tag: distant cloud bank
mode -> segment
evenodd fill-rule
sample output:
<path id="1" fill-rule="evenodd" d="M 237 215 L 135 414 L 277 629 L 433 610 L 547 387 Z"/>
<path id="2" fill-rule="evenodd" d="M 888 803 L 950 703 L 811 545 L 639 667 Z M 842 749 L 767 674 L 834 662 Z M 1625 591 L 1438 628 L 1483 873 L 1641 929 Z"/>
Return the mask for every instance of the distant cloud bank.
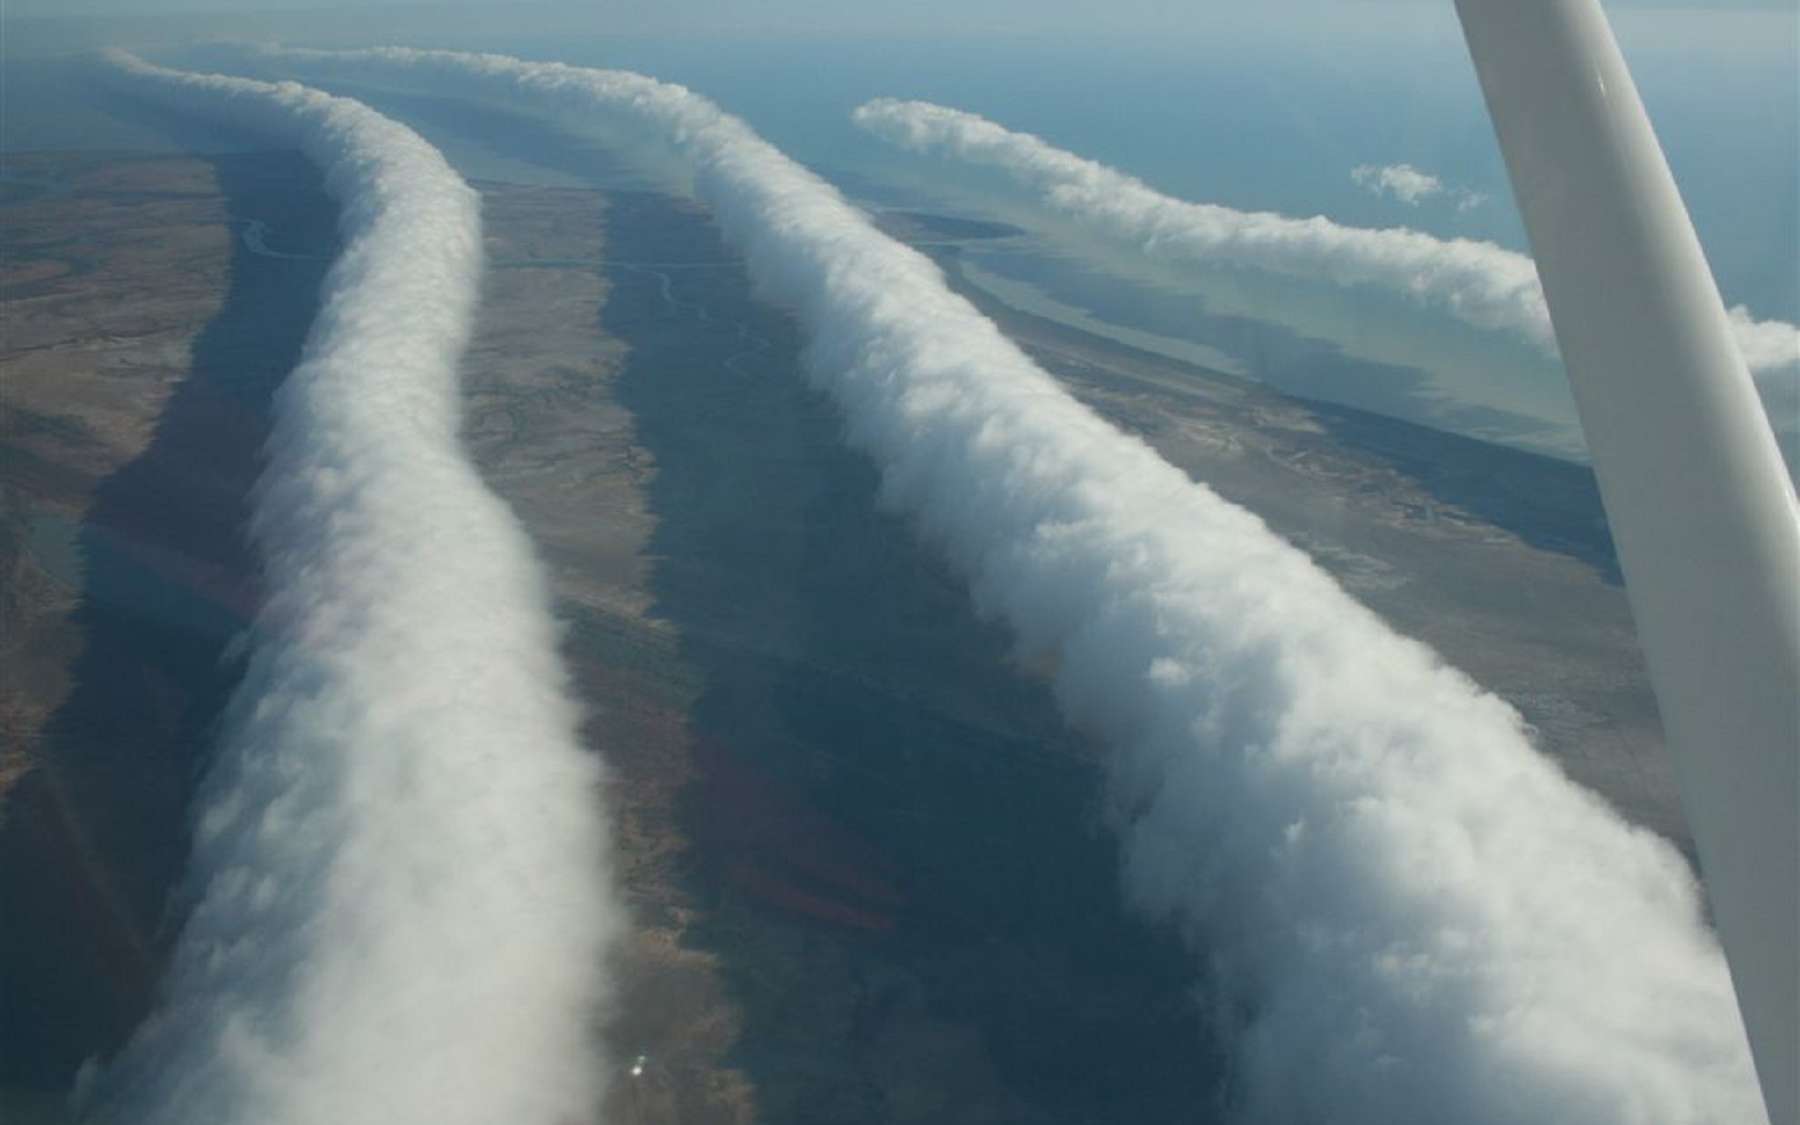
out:
<path id="1" fill-rule="evenodd" d="M 1301 552 L 1077 403 L 947 284 L 930 260 L 879 233 L 858 209 L 705 98 L 641 76 L 483 55 L 386 49 L 332 54 L 289 50 L 260 57 L 291 69 L 392 82 L 459 97 L 508 97 L 553 113 L 573 131 L 603 130 L 684 171 L 765 295 L 791 309 L 808 333 L 807 372 L 844 410 L 848 439 L 881 467 L 884 499 L 907 513 L 967 580 L 980 610 L 1007 620 L 1024 651 L 1054 656 L 1056 693 L 1068 717 L 1112 746 L 1109 804 L 1123 847 L 1125 896 L 1143 915 L 1176 926 L 1192 946 L 1201 1000 L 1236 1052 L 1218 1107 L 1233 1119 L 1289 1122 L 1628 1123 L 1761 1120 L 1760 1100 L 1724 963 L 1702 919 L 1697 889 L 1683 859 L 1663 840 L 1632 828 L 1538 753 L 1514 711 L 1359 606 Z M 1311 266 L 1319 247 L 1288 247 L 1216 216 L 1218 243 Z M 1172 218 L 1160 232 L 1190 237 Z"/>
<path id="2" fill-rule="evenodd" d="M 924 102 L 877 99 L 856 109 L 853 120 L 869 132 L 902 147 L 1004 172 L 1019 191 L 1019 201 L 1052 219 L 1152 259 L 1177 265 L 1232 264 L 1343 285 L 1376 285 L 1443 310 L 1473 326 L 1511 331 L 1554 353 L 1555 343 L 1548 310 L 1531 258 L 1488 242 L 1442 238 L 1405 228 L 1369 229 L 1346 226 L 1322 217 L 1300 219 L 1173 199 L 1132 177 L 976 115 Z M 1757 321 L 1741 306 L 1731 311 L 1739 348 L 1753 373 L 1764 379 L 1765 402 L 1786 403 L 1800 365 L 1800 328 L 1782 321 Z"/>
<path id="3" fill-rule="evenodd" d="M 1484 194 L 1461 188 L 1448 188 L 1438 176 L 1421 171 L 1408 163 L 1381 166 L 1362 164 L 1352 169 L 1350 175 L 1353 182 L 1378 197 L 1390 197 L 1409 206 L 1416 206 L 1424 200 L 1446 195 L 1458 212 L 1466 212 L 1486 202 L 1488 197 Z"/>
<path id="4" fill-rule="evenodd" d="M 189 880 L 194 898 L 156 1011 L 117 1058 L 83 1081 L 83 1119 L 146 1125 L 211 1122 L 265 1125 L 559 1125 L 594 1121 L 607 1072 L 596 1058 L 593 1028 L 606 998 L 602 959 L 623 915 L 611 894 L 598 762 L 580 747 L 543 575 L 521 527 L 483 484 L 461 448 L 458 371 L 477 299 L 482 256 L 478 198 L 422 138 L 356 102 L 298 86 L 165 70 L 114 52 L 109 79 L 178 110 L 231 121 L 310 156 L 342 210 L 343 251 L 328 275 L 302 361 L 280 389 L 251 529 L 269 590 L 251 636 L 251 658 L 197 804 Z"/>

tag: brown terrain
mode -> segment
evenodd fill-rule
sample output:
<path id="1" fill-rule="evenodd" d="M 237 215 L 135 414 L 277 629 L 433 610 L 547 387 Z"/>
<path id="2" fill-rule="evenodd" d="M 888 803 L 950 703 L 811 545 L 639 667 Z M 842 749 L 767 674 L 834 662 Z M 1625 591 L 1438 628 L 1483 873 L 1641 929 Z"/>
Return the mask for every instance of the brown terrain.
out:
<path id="1" fill-rule="evenodd" d="M 1195 1101 L 1207 1080 L 1191 1063 L 1200 1034 L 1179 949 L 1120 915 L 1111 846 L 1094 821 L 1091 760 L 1059 723 L 1042 686 L 1010 669 L 1003 635 L 971 618 L 957 585 L 875 504 L 873 471 L 841 447 L 835 414 L 796 377 L 793 325 L 749 300 L 741 269 L 700 213 L 662 197 L 484 184 L 491 257 L 482 318 L 467 366 L 468 438 L 482 468 L 534 533 L 556 582 L 572 668 L 591 715 L 587 737 L 607 759 L 622 881 L 635 920 L 610 1037 L 619 1121 L 1075 1120 L 1112 1105 L 1135 1117 Z M 258 599 L 241 533 L 273 388 L 295 360 L 333 244 L 332 209 L 307 166 L 287 154 L 181 158 L 10 157 L 0 240 L 5 249 L 4 440 L 6 788 L 0 823 L 1 1109 L 48 1114 L 82 1060 L 114 1049 L 142 1014 L 180 922 L 186 807 L 236 671 L 234 643 Z M 1136 1043 L 1143 1073 L 1116 1055 Z"/>
<path id="2" fill-rule="evenodd" d="M 309 320 L 322 262 L 254 258 L 237 237 L 253 220 L 237 204 L 255 198 L 258 217 L 330 251 L 334 216 L 310 167 L 297 158 L 121 159 L 85 154 L 7 156 L 0 219 L 0 391 L 0 566 L 6 576 L 0 611 L 0 763 L 0 998 L 0 1088 L 45 1088 L 86 1055 L 112 1047 L 142 1013 L 171 933 L 171 897 L 185 854 L 185 808 L 209 731 L 235 675 L 228 646 L 256 604 L 254 579 L 242 538 L 247 492 L 266 427 L 268 395 L 292 363 Z"/>
<path id="3" fill-rule="evenodd" d="M 842 447 L 840 420 L 801 380 L 794 324 L 750 297 L 742 268 L 695 207 L 654 194 L 483 184 L 490 262 L 479 329 L 466 366 L 468 439 L 483 472 L 531 531 L 554 578 L 568 659 L 589 714 L 586 738 L 611 768 L 608 800 L 632 922 L 607 1048 L 618 1122 L 1052 1122 L 1190 1120 L 1217 1087 L 1216 1057 L 1192 998 L 1193 962 L 1172 936 L 1123 916 L 1113 846 L 1098 821 L 1097 751 L 1063 728 L 1040 679 L 1013 665 L 1003 632 L 974 618 L 957 583 L 877 501 L 874 469 Z M 0 1107 L 48 1104 L 82 1059 L 114 1048 L 141 1014 L 180 920 L 184 811 L 235 672 L 233 642 L 258 598 L 241 531 L 272 389 L 295 359 L 333 243 L 332 206 L 296 155 L 209 158 L 9 157 L 0 210 L 0 459 L 0 646 Z M 987 303 L 987 310 L 1086 400 L 1306 546 L 1372 606 L 1518 704 L 1570 769 L 1640 820 L 1681 837 L 1624 608 L 1581 470 L 1287 399 Z M 893 215 L 895 233 L 931 244 L 955 276 L 955 240 L 991 234 Z"/>

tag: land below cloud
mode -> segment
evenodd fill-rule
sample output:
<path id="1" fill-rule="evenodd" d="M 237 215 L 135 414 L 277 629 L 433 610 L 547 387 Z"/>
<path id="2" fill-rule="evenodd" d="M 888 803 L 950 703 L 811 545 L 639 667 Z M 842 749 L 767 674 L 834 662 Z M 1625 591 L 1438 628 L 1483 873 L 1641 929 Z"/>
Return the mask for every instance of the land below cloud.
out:
<path id="1" fill-rule="evenodd" d="M 804 386 L 795 325 L 751 296 L 742 265 L 695 206 L 646 192 L 482 183 L 490 260 L 480 324 L 466 367 L 467 439 L 485 475 L 530 529 L 552 573 L 591 746 L 607 760 L 623 883 L 634 914 L 609 1058 L 644 1064 L 618 1081 L 615 1119 L 635 1122 L 1184 1120 L 1216 1085 L 1187 957 L 1173 937 L 1125 916 L 1117 901 L 1117 859 L 1097 807 L 1102 750 L 1063 727 L 1038 670 L 1016 665 L 1003 630 L 972 615 L 963 588 L 879 501 L 875 470 L 845 448 L 836 410 Z M 270 393 L 291 361 L 334 247 L 331 206 L 294 155 L 114 159 L 88 154 L 19 160 L 0 217 L 8 327 L 0 348 L 4 403 L 5 733 L 2 876 L 33 922 L 8 929 L 4 983 L 38 973 L 27 1008 L 9 1012 L 3 1056 L 47 1025 L 58 1035 L 4 1081 L 43 1100 L 84 1053 L 108 1048 L 142 1010 L 179 913 L 164 909 L 185 849 L 184 806 L 257 592 L 240 527 Z M 1084 401 L 1306 549 L 1366 604 L 1521 709 L 1546 751 L 1635 820 L 1686 844 L 1590 474 L 1578 467 L 1280 394 L 1022 311 L 964 284 L 965 292 Z M 1010 232 L 938 216 L 893 214 L 888 228 L 934 253 L 955 281 L 960 247 Z"/>

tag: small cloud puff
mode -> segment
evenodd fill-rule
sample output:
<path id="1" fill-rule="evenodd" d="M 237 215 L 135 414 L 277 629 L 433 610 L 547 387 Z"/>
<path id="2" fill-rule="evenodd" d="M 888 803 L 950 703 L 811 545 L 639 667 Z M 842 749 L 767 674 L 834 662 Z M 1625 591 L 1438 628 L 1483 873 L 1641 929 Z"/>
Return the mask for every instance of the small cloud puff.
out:
<path id="1" fill-rule="evenodd" d="M 1351 169 L 1351 177 L 1354 182 L 1377 196 L 1388 195 L 1408 205 L 1415 206 L 1422 200 L 1443 192 L 1443 182 L 1434 175 L 1422 172 L 1408 163 L 1383 166 L 1364 164 Z"/>
<path id="2" fill-rule="evenodd" d="M 1377 197 L 1390 197 L 1408 206 L 1415 206 L 1427 199 L 1443 196 L 1452 202 L 1457 212 L 1466 212 L 1485 203 L 1489 196 L 1468 189 L 1447 187 L 1440 177 L 1420 170 L 1408 163 L 1380 166 L 1364 164 L 1351 169 L 1351 180 Z"/>

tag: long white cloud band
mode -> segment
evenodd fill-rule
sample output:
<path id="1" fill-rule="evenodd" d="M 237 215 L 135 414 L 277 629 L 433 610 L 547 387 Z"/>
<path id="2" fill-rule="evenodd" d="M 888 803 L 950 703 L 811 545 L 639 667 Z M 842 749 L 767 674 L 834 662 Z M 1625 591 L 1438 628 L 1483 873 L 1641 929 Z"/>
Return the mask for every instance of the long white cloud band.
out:
<path id="1" fill-rule="evenodd" d="M 1762 1111 L 1731 988 L 1687 865 L 1668 843 L 1627 824 L 1533 749 L 1516 713 L 1353 601 L 1299 551 L 1081 406 L 960 297 L 926 258 L 879 233 L 854 206 L 703 97 L 641 76 L 483 55 L 382 48 L 338 53 L 275 50 L 259 59 L 308 73 L 393 81 L 460 98 L 507 98 L 554 113 L 571 128 L 636 138 L 684 167 L 763 293 L 792 310 L 808 332 L 807 371 L 843 408 L 850 440 L 880 465 L 885 498 L 911 515 L 967 578 L 979 608 L 1007 619 L 1024 649 L 1055 656 L 1057 696 L 1069 717 L 1113 746 L 1111 801 L 1125 850 L 1125 894 L 1146 915 L 1178 925 L 1194 946 L 1206 1001 L 1238 1048 L 1225 1099 L 1236 1117 L 1266 1121 L 1531 1123 L 1754 1121 Z"/>
<path id="2" fill-rule="evenodd" d="M 190 876 L 196 902 L 182 932 L 158 1009 L 118 1058 L 86 1084 L 85 1111 L 101 1119 L 140 1123 L 249 1122 L 278 1125 L 591 1121 L 602 1092 L 592 1027 L 604 999 L 603 954 L 620 918 L 610 891 L 598 761 L 580 747 L 543 575 L 522 529 L 479 478 L 460 445 L 458 364 L 469 337 L 483 258 L 478 198 L 423 139 L 356 102 L 295 85 L 169 71 L 114 53 L 114 77 L 135 93 L 182 112 L 223 119 L 308 154 L 341 208 L 342 251 L 328 274 L 302 360 L 277 393 L 266 468 L 256 487 L 252 535 L 266 573 L 267 599 L 255 622 L 249 666 L 198 803 Z"/>
<path id="3" fill-rule="evenodd" d="M 1531 258 L 1485 241 L 1446 239 L 1404 228 L 1370 229 L 1346 226 L 1322 217 L 1302 219 L 1179 200 L 1155 191 L 1140 180 L 974 114 L 924 102 L 877 98 L 857 108 L 852 117 L 861 128 L 897 146 L 1001 170 L 1024 192 L 1030 203 L 1088 232 L 1155 259 L 1174 264 L 1233 264 L 1301 278 L 1321 278 L 1341 285 L 1375 284 L 1443 309 L 1477 328 L 1512 330 L 1550 352 L 1556 348 L 1547 307 Z M 1758 321 L 1739 305 L 1731 314 L 1739 347 L 1754 374 L 1791 378 L 1800 359 L 1800 328 L 1782 321 Z"/>

